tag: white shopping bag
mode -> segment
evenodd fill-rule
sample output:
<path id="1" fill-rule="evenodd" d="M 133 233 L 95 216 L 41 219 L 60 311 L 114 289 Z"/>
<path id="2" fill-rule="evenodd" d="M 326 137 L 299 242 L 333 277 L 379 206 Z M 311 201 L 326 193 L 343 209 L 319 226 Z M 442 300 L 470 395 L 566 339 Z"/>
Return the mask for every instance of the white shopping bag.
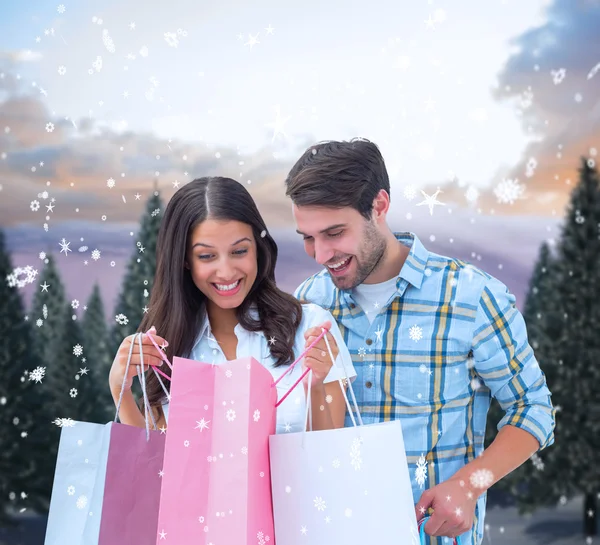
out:
<path id="1" fill-rule="evenodd" d="M 354 426 L 340 429 L 272 435 L 270 439 L 270 457 L 276 544 L 281 545 L 330 545 L 334 543 L 392 545 L 419 545 L 420 541 L 413 497 L 400 420 L 370 425 L 362 425 L 351 383 L 347 381 L 359 423 L 352 417 Z M 351 415 L 352 411 L 341 381 L 340 385 Z M 310 406 L 307 401 L 307 423 Z"/>

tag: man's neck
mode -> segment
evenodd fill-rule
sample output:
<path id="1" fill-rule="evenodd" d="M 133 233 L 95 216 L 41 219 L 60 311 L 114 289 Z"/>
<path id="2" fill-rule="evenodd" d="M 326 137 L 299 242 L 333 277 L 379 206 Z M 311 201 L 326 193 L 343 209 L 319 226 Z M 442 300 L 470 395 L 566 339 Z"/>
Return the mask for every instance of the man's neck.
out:
<path id="1" fill-rule="evenodd" d="M 374 272 L 365 279 L 364 284 L 376 284 L 388 281 L 398 276 L 410 252 L 410 248 L 399 242 L 395 235 L 390 231 L 386 238 L 386 249 L 382 260 Z"/>

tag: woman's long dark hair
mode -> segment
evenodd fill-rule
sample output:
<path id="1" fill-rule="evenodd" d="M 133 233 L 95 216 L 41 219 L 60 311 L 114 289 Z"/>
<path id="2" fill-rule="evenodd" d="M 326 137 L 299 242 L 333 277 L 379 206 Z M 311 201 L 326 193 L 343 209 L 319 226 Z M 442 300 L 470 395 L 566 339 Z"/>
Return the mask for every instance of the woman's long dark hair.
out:
<path id="1" fill-rule="evenodd" d="M 156 271 L 151 294 L 149 309 L 141 323 L 138 332 L 145 332 L 154 324 L 159 336 L 168 340 L 167 357 L 172 362 L 174 356 L 189 357 L 200 328 L 205 319 L 206 296 L 197 288 L 185 264 L 189 238 L 194 229 L 206 219 L 239 221 L 252 227 L 257 249 L 257 277 L 245 300 L 236 310 L 237 319 L 243 328 L 249 331 L 262 331 L 268 337 L 276 337 L 276 342 L 268 345 L 277 366 L 290 363 L 295 358 L 293 348 L 296 332 L 302 317 L 302 305 L 292 296 L 278 289 L 275 282 L 275 269 L 278 252 L 277 245 L 269 233 L 253 199 L 243 185 L 233 179 L 221 177 L 203 177 L 191 181 L 176 192 L 168 204 L 159 229 L 156 252 Z M 153 372 L 147 374 L 147 389 L 150 405 L 159 409 L 165 397 L 164 392 Z M 254 303 L 258 309 L 258 321 L 248 311 Z M 170 376 L 170 368 L 164 363 L 159 369 Z M 163 379 L 165 386 L 169 388 L 170 381 Z"/>

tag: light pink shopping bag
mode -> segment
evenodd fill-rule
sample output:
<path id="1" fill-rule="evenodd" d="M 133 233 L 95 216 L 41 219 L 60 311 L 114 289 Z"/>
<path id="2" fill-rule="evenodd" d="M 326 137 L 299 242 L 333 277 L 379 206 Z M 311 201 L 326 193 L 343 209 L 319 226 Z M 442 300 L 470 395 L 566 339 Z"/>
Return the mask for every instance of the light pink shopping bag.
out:
<path id="1" fill-rule="evenodd" d="M 172 369 L 169 412 L 156 543 L 183 545 L 256 545 L 274 544 L 274 536 L 269 457 L 269 436 L 275 433 L 277 392 L 270 372 L 253 358 L 244 358 L 216 365 L 174 357 Z"/>

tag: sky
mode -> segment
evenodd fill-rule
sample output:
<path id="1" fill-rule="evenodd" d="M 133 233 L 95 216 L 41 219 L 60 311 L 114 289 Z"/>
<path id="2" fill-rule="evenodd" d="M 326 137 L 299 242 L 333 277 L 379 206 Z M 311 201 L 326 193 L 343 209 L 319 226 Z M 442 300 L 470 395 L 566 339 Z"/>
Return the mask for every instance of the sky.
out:
<path id="1" fill-rule="evenodd" d="M 77 2 L 3 0 L 0 11 L 0 226 L 6 230 L 15 263 L 42 266 L 37 254 L 50 247 L 58 254 L 63 237 L 75 249 L 102 234 L 104 256 L 115 255 L 115 268 L 106 257 L 92 263 L 88 254 L 59 254 L 59 263 L 78 291 L 84 259 L 95 271 L 89 277 L 112 277 L 110 300 L 134 241 L 131 237 L 155 182 L 167 200 L 179 186 L 198 176 L 221 174 L 240 180 L 252 192 L 269 226 L 294 248 L 292 210 L 284 194 L 283 179 L 303 150 L 317 140 L 365 137 L 380 145 L 390 175 L 392 203 L 389 222 L 401 230 L 415 230 L 424 241 L 451 253 L 459 242 L 462 253 L 480 255 L 482 266 L 497 269 L 498 261 L 519 261 L 519 272 L 504 280 L 522 293 L 538 246 L 545 239 L 554 239 L 569 193 L 576 181 L 581 156 L 594 160 L 600 145 L 600 3 L 594 0 L 463 0 L 399 2 L 392 0 L 283 3 L 269 0 L 204 2 L 185 0 L 158 2 L 95 0 Z M 439 189 L 439 204 L 431 211 L 420 203 Z"/>

